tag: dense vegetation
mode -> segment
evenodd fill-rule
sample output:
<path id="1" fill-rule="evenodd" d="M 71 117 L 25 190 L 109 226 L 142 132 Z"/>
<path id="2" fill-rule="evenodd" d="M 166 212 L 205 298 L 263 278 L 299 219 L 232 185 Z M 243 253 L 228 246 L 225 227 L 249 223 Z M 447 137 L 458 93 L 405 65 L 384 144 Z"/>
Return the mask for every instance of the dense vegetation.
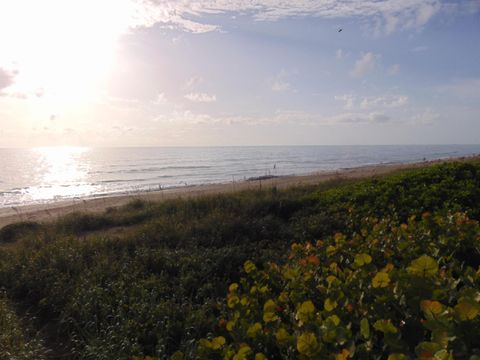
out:
<path id="1" fill-rule="evenodd" d="M 428 255 L 448 276 L 449 281 L 459 281 L 449 294 L 427 293 L 424 298 L 447 312 L 453 326 L 468 334 L 468 326 L 479 333 L 478 317 L 467 320 L 466 325 L 456 318 L 462 315 L 455 309 L 463 300 L 476 310 L 478 298 L 462 292 L 461 287 L 478 289 L 478 279 L 473 277 L 473 283 L 465 283 L 467 267 L 477 271 L 480 263 L 479 238 L 469 233 L 468 247 L 448 235 L 448 246 L 434 249 L 432 244 L 453 229 L 442 223 L 443 219 L 480 219 L 480 162 L 446 164 L 404 172 L 381 178 L 351 182 L 340 180 L 315 186 L 278 191 L 273 189 L 185 200 L 173 200 L 154 204 L 137 201 L 119 209 L 110 209 L 102 214 L 73 214 L 51 224 L 20 223 L 0 229 L 0 286 L 9 295 L 0 312 L 35 314 L 36 320 L 23 319 L 31 326 L 43 330 L 42 334 L 52 355 L 91 359 L 130 359 L 134 356 L 165 358 L 179 350 L 187 358 L 234 349 L 240 351 L 239 345 L 246 342 L 240 326 L 238 334 L 227 331 L 225 322 L 237 315 L 224 299 L 230 283 L 239 283 L 247 260 L 259 267 L 233 291 L 245 292 L 259 274 L 270 274 L 275 286 L 266 284 L 268 291 L 250 298 L 250 303 L 259 305 L 243 325 L 260 322 L 263 340 L 250 345 L 252 356 L 255 350 L 273 356 L 299 350 L 295 344 L 301 334 L 322 331 L 322 325 L 305 322 L 305 329 L 293 321 L 298 306 L 310 300 L 314 310 L 307 314 L 330 319 L 337 328 L 346 328 L 341 347 L 353 355 L 352 344 L 360 348 L 359 320 L 367 319 L 372 338 L 361 340 L 370 343 L 378 357 L 393 351 L 412 356 L 418 343 L 409 342 L 407 347 L 392 346 L 389 339 L 402 342 L 401 331 L 391 334 L 375 329 L 376 320 L 396 321 L 404 316 L 420 316 L 422 308 L 403 304 L 395 297 L 400 293 L 410 296 L 408 266 L 422 255 Z M 315 287 L 284 304 L 285 314 L 274 326 L 284 326 L 290 346 L 277 348 L 271 334 L 263 334 L 272 323 L 262 324 L 263 311 L 268 299 L 275 302 L 289 282 L 274 271 L 294 266 L 311 250 L 301 245 L 290 260 L 286 256 L 292 243 L 305 244 L 309 241 L 315 244 L 319 238 L 325 243 L 308 254 L 315 264 L 305 263 L 306 268 L 313 266 Z M 351 313 L 343 311 L 339 300 L 331 313 L 322 306 L 334 283 L 326 287 L 327 267 L 334 260 L 343 273 L 349 269 L 355 275 L 355 286 L 370 286 L 364 301 L 373 305 L 383 299 L 385 309 L 380 320 L 355 307 Z M 392 234 L 407 223 L 412 234 L 407 252 L 393 256 L 391 273 L 383 270 L 389 261 L 375 244 L 380 226 L 392 252 L 399 246 Z M 476 351 L 479 343 L 466 337 L 464 345 L 449 339 L 449 350 Z M 331 259 L 327 254 L 328 246 L 335 246 L 335 233 L 340 233 L 345 244 L 355 241 L 356 246 L 337 248 Z M 373 289 L 369 277 L 382 272 L 388 275 L 388 286 Z M 338 291 L 343 291 L 352 303 L 359 300 L 353 288 L 346 294 L 344 279 L 339 275 Z M 357 254 L 372 259 L 363 267 L 348 266 Z M 431 229 L 420 220 L 425 211 L 431 213 L 433 224 Z M 316 344 L 336 353 L 335 341 L 324 343 L 323 339 Z M 428 278 L 425 286 L 432 291 L 434 279 Z M 315 345 L 305 356 L 317 356 Z M 403 284 L 401 290 L 392 291 L 397 283 Z M 454 251 L 458 257 L 452 260 L 448 251 Z M 311 285 L 304 278 L 299 286 Z M 429 330 L 427 326 L 422 333 L 426 339 Z M 323 292 L 315 286 L 321 285 L 327 289 Z"/>

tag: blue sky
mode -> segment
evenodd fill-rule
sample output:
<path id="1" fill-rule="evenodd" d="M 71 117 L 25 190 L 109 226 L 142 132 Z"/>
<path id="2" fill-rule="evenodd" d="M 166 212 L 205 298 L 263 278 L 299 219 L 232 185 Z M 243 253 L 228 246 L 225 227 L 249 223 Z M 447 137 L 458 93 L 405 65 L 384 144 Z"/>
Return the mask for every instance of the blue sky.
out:
<path id="1" fill-rule="evenodd" d="M 308 1 L 304 0 L 284 2 L 264 0 L 145 1 L 123 0 L 84 1 L 46 0 L 6 0 L 0 7 L 0 129 L 0 147 L 69 145 L 98 146 L 242 145 L 309 144 L 389 144 L 480 143 L 480 1 L 398 0 L 361 1 L 345 0 Z M 34 18 L 24 11 L 35 5 Z"/>

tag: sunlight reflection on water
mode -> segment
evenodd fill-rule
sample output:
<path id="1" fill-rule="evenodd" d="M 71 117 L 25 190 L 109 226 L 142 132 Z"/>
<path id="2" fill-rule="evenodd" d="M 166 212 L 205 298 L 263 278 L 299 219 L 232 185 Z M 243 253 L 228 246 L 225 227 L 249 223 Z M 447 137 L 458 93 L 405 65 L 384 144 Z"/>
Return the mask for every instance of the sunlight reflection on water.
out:
<path id="1" fill-rule="evenodd" d="M 24 197 L 33 200 L 54 199 L 69 198 L 77 196 L 83 196 L 91 194 L 95 191 L 96 186 L 88 183 L 88 172 L 90 168 L 87 162 L 84 161 L 84 157 L 90 150 L 89 148 L 77 147 L 42 147 L 31 149 L 38 157 L 37 163 L 38 167 L 38 185 L 30 187 L 24 192 Z"/>

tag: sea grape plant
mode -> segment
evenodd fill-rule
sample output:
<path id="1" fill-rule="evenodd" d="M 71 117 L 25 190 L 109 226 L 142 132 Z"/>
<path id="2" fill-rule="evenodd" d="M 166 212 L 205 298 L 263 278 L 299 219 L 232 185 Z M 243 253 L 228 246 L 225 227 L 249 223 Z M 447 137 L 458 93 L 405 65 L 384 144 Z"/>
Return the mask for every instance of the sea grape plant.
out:
<path id="1" fill-rule="evenodd" d="M 480 355 L 480 224 L 461 213 L 435 216 L 425 212 L 419 220 L 412 216 L 407 223 L 399 224 L 391 220 L 365 219 L 360 231 L 348 237 L 340 233 L 324 240 L 292 245 L 290 255 L 285 264 L 270 263 L 261 268 L 249 260 L 244 265 L 244 278 L 228 287 L 225 316 L 220 318 L 215 334 L 198 342 L 198 357 L 205 359 L 336 359 L 419 359 L 423 360 L 478 359 Z"/>

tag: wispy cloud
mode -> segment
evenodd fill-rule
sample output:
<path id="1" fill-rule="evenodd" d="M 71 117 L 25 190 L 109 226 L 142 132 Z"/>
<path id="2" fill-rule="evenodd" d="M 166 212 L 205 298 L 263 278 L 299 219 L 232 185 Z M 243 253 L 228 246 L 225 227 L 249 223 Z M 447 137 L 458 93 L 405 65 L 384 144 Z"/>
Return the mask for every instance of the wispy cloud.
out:
<path id="1" fill-rule="evenodd" d="M 289 90 L 291 90 L 291 85 L 289 81 L 287 79 L 289 75 L 289 74 L 286 70 L 282 69 L 274 78 L 270 79 L 270 86 L 273 92 L 285 92 Z"/>
<path id="2" fill-rule="evenodd" d="M 351 71 L 351 75 L 354 77 L 361 78 L 366 76 L 366 75 L 374 70 L 378 56 L 379 55 L 377 55 L 371 52 L 370 52 L 363 54 L 355 63 L 353 70 Z"/>
<path id="3" fill-rule="evenodd" d="M 364 109 L 379 108 L 394 108 L 401 107 L 407 105 L 409 100 L 408 96 L 402 95 L 396 96 L 387 96 L 369 97 L 365 97 L 361 100 L 360 104 L 360 108 Z"/>
<path id="4" fill-rule="evenodd" d="M 154 1 L 150 0 L 136 1 L 132 2 L 135 6 L 135 15 L 131 22 L 133 26 L 151 26 L 158 23 L 168 27 L 175 27 L 194 33 L 201 33 L 218 30 L 220 26 L 213 24 L 208 24 L 201 21 L 203 15 L 238 12 L 252 16 L 256 21 L 275 21 L 290 17 L 315 17 L 332 19 L 339 18 L 359 18 L 371 23 L 375 30 L 388 34 L 398 30 L 415 29 L 423 27 L 437 14 L 442 11 L 449 11 L 462 12 L 465 7 L 456 7 L 440 0 L 411 0 L 407 1 L 387 0 L 368 1 L 346 0 L 328 1 L 300 0 L 292 2 L 265 0 L 200 0 L 182 1 L 160 0 Z M 469 13 L 478 11 L 478 6 L 468 6 Z"/>
<path id="5" fill-rule="evenodd" d="M 421 111 L 412 117 L 411 122 L 414 125 L 431 125 L 435 123 L 440 117 L 440 114 L 434 111 L 430 108 L 427 108 L 422 111 Z"/>
<path id="6" fill-rule="evenodd" d="M 409 100 L 408 96 L 404 95 L 392 95 L 370 96 L 359 96 L 352 94 L 346 94 L 342 95 L 338 95 L 334 97 L 335 100 L 344 102 L 344 109 L 351 110 L 351 109 L 372 110 L 376 110 L 397 108 L 402 107 L 407 105 Z"/>
<path id="7" fill-rule="evenodd" d="M 335 100 L 344 102 L 344 108 L 347 109 L 352 109 L 355 107 L 355 103 L 357 99 L 358 98 L 354 95 L 350 94 L 346 94 L 342 95 L 336 95 L 334 98 Z"/>
<path id="8" fill-rule="evenodd" d="M 193 102 L 205 103 L 209 103 L 214 102 L 217 100 L 216 95 L 212 94 L 202 93 L 190 93 L 184 96 L 184 97 L 189 100 Z"/>
<path id="9" fill-rule="evenodd" d="M 184 85 L 184 89 L 188 90 L 192 90 L 204 82 L 204 81 L 203 77 L 196 75 L 195 75 L 186 80 L 185 84 Z"/>

